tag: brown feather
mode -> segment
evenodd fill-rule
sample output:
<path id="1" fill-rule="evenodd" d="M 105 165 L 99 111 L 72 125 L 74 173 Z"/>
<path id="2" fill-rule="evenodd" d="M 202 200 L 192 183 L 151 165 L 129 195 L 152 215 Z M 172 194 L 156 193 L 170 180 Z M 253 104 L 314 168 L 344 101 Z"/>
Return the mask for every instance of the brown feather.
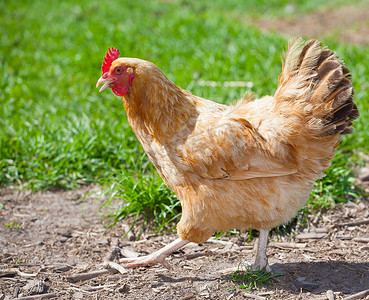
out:
<path id="1" fill-rule="evenodd" d="M 268 229 L 289 221 L 307 200 L 314 181 L 321 177 L 330 164 L 340 140 L 340 135 L 352 132 L 351 123 L 358 115 L 358 110 L 352 99 L 353 91 L 349 71 L 330 49 L 321 49 L 319 42 L 312 40 L 304 44 L 300 38 L 290 42 L 274 97 L 268 96 L 252 101 L 248 95 L 233 105 L 225 106 L 193 95 L 175 85 L 152 63 L 136 59 L 122 58 L 116 60 L 113 65 L 121 64 L 132 68 L 135 73 L 133 84 L 123 100 L 129 121 L 138 139 L 165 182 L 176 194 L 182 205 L 182 216 L 177 228 L 181 239 L 199 243 L 206 241 L 214 232 L 238 228 Z"/>

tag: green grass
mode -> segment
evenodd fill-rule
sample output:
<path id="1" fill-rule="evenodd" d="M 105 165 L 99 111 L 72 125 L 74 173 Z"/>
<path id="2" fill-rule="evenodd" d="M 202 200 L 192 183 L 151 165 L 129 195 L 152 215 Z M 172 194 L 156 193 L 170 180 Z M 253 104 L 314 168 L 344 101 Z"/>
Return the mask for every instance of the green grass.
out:
<path id="1" fill-rule="evenodd" d="M 121 205 L 108 214 L 108 228 L 114 225 L 119 221 L 127 217 L 133 216 L 132 228 L 138 219 L 142 217 L 140 221 L 142 228 L 153 226 L 157 233 L 164 228 L 171 231 L 173 225 L 172 221 L 179 219 L 181 208 L 180 203 L 172 191 L 167 188 L 160 177 L 155 171 L 155 167 L 142 156 L 137 168 L 126 170 L 121 170 L 118 178 L 113 180 L 109 178 L 102 180 L 103 188 L 102 198 L 107 198 L 101 208 L 106 206 L 111 207 L 112 200 L 121 200 Z M 165 227 L 169 223 L 169 228 Z"/>
<path id="2" fill-rule="evenodd" d="M 256 289 L 266 285 L 269 285 L 271 280 L 276 277 L 280 276 L 282 274 L 274 274 L 265 270 L 260 268 L 253 270 L 250 266 L 246 264 L 241 262 L 238 266 L 238 270 L 232 273 L 230 276 L 231 281 L 234 283 L 234 289 L 246 289 L 244 290 Z"/>
<path id="3" fill-rule="evenodd" d="M 98 93 L 95 84 L 100 75 L 101 60 L 109 46 L 118 47 L 122 55 L 147 59 L 158 65 L 168 77 L 179 85 L 197 95 L 225 103 L 229 103 L 242 96 L 246 88 L 240 87 L 203 87 L 198 84 L 198 80 L 229 81 L 252 81 L 254 87 L 247 89 L 259 96 L 274 93 L 281 68 L 281 55 L 287 44 L 287 39 L 274 33 L 264 33 L 243 21 L 239 17 L 284 17 L 292 2 L 297 13 L 309 12 L 313 9 L 342 4 L 341 0 L 330 1 L 328 6 L 318 1 L 235 1 L 124 1 L 113 0 L 108 2 L 83 0 L 58 2 L 16 0 L 0 2 L 0 23 L 2 30 L 0 37 L 0 171 L 0 186 L 17 185 L 37 191 L 58 187 L 70 189 L 86 182 L 99 182 L 105 184 L 111 194 L 122 199 L 122 206 L 112 214 L 117 221 L 129 215 L 144 214 L 147 219 L 153 218 L 160 226 L 178 215 L 178 203 L 172 192 L 168 191 L 149 163 L 127 122 L 121 100 L 110 92 Z M 368 153 L 368 96 L 367 81 L 369 70 L 366 66 L 369 56 L 368 47 L 341 44 L 331 38 L 329 44 L 344 60 L 352 72 L 358 105 L 362 116 L 355 124 L 355 134 L 345 138 L 326 178 L 318 183 L 311 198 L 314 207 L 331 205 L 348 194 L 359 195 L 352 187 L 352 174 L 349 167 L 360 162 L 352 150 Z"/>
<path id="4" fill-rule="evenodd" d="M 13 221 L 10 223 L 6 224 L 6 227 L 12 229 L 22 229 L 22 225 L 17 222 L 19 221 Z"/>

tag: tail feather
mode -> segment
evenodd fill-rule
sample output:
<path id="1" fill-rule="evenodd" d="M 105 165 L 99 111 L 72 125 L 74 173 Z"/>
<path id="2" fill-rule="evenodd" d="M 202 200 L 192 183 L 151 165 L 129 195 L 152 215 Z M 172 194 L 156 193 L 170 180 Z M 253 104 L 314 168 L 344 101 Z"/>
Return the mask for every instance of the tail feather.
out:
<path id="1" fill-rule="evenodd" d="M 360 115 L 353 99 L 354 93 L 350 73 L 334 52 L 326 48 L 322 48 L 318 41 L 311 40 L 303 44 L 301 38 L 290 42 L 279 80 L 278 87 L 274 97 L 274 110 L 284 116 L 289 128 L 295 128 L 291 133 L 289 148 L 293 150 L 294 156 L 298 158 L 300 175 L 304 178 L 309 177 L 315 180 L 322 177 L 322 172 L 328 168 L 334 155 L 334 150 L 339 144 L 341 135 L 353 133 L 352 121 Z"/>
<path id="2" fill-rule="evenodd" d="M 317 63 L 318 67 L 319 66 L 325 61 L 328 61 L 333 60 L 333 61 L 337 59 L 337 57 L 333 51 L 329 49 L 326 48 L 326 49 L 321 50 L 321 53 Z"/>
<path id="3" fill-rule="evenodd" d="M 353 90 L 350 73 L 334 52 L 326 48 L 322 49 L 320 43 L 315 40 L 311 40 L 303 44 L 301 39 L 297 39 L 292 41 L 289 46 L 281 76 L 279 78 L 279 85 L 274 97 L 277 102 L 292 101 L 305 105 L 304 113 L 306 113 L 307 117 L 314 118 L 323 125 L 319 127 L 319 135 L 324 136 L 351 133 L 353 130 L 351 121 L 357 118 L 359 114 L 357 107 L 353 101 Z M 310 106 L 310 111 L 305 108 Z M 310 120 L 310 123 L 317 123 Z"/>
<path id="4" fill-rule="evenodd" d="M 327 98 L 332 92 L 336 90 L 342 79 L 343 74 L 339 63 L 334 61 L 325 62 L 318 68 L 316 77 L 314 79 L 316 87 L 315 88 L 309 102 L 314 105 L 318 105 L 325 102 Z M 334 104 L 336 103 L 331 103 Z"/>
<path id="5" fill-rule="evenodd" d="M 296 70 L 298 70 L 298 74 L 301 75 L 310 75 L 312 71 L 316 69 L 318 60 L 319 60 L 318 50 L 320 45 L 319 45 L 312 40 L 307 42 L 304 46 L 301 51 L 301 53 L 297 60 L 295 67 Z"/>

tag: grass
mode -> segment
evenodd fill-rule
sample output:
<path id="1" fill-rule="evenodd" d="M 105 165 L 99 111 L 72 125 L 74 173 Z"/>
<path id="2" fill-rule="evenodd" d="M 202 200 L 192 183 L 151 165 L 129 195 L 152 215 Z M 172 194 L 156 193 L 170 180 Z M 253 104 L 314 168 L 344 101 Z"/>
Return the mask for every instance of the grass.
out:
<path id="1" fill-rule="evenodd" d="M 234 285 L 234 289 L 246 289 L 244 290 L 256 289 L 266 285 L 269 285 L 271 280 L 272 279 L 281 275 L 282 274 L 274 274 L 263 269 L 257 268 L 259 269 L 252 270 L 250 266 L 246 264 L 241 262 L 238 266 L 238 270 L 230 274 L 230 278 Z"/>
<path id="2" fill-rule="evenodd" d="M 22 225 L 17 222 L 19 221 L 13 221 L 7 224 L 6 225 L 7 228 L 14 229 L 22 229 Z"/>
<path id="3" fill-rule="evenodd" d="M 180 203 L 172 191 L 167 188 L 151 163 L 148 163 L 143 155 L 137 169 L 126 170 L 122 170 L 118 178 L 114 180 L 113 184 L 110 178 L 102 180 L 104 187 L 102 195 L 101 193 L 102 198 L 108 198 L 101 207 L 107 206 L 111 206 L 111 200 L 121 199 L 121 205 L 111 212 L 109 218 L 108 227 L 111 227 L 121 220 L 127 217 L 132 216 L 134 220 L 131 225 L 133 227 L 138 219 L 142 216 L 141 224 L 143 228 L 153 226 L 157 233 L 168 225 L 173 226 L 173 221 L 179 219 L 181 208 Z M 173 229 L 169 226 L 168 230 Z"/>
<path id="4" fill-rule="evenodd" d="M 300 0 L 290 2 L 282 0 L 266 1 L 193 1 L 149 2 L 112 0 L 108 2 L 87 0 L 55 2 L 14 0 L 0 2 L 0 23 L 2 30 L 0 39 L 0 183 L 2 187 L 14 185 L 35 190 L 44 190 L 57 187 L 71 189 L 87 182 L 98 182 L 104 184 L 111 196 L 122 199 L 122 205 L 113 212 L 112 224 L 127 216 L 144 215 L 145 220 L 154 219 L 158 228 L 164 227 L 168 220 L 178 218 L 179 204 L 172 192 L 168 190 L 153 169 L 127 122 L 121 100 L 109 92 L 98 93 L 94 85 L 100 76 L 101 61 L 108 47 L 113 46 L 119 48 L 122 55 L 143 58 L 155 62 L 171 80 L 197 95 L 227 104 L 243 96 L 245 87 L 217 86 L 199 86 L 198 81 L 252 81 L 252 88 L 247 89 L 259 96 L 274 93 L 281 68 L 280 58 L 287 42 L 286 38 L 273 33 L 265 33 L 241 21 L 239 17 L 280 17 L 291 11 L 292 4 L 294 13 L 305 13 L 317 8 L 326 8 L 344 3 L 338 0 L 324 4 L 316 0 L 307 2 Z M 345 200 L 348 194 L 358 197 L 358 193 L 353 187 L 353 176 L 350 167 L 362 162 L 353 151 L 368 153 L 369 144 L 367 79 L 369 71 L 365 64 L 369 57 L 368 47 L 341 44 L 331 38 L 328 45 L 344 59 L 352 72 L 357 101 L 362 117 L 355 123 L 356 133 L 344 139 L 331 168 L 324 179 L 318 182 L 312 194 L 310 203 L 314 208 L 330 206 L 338 201 Z"/>

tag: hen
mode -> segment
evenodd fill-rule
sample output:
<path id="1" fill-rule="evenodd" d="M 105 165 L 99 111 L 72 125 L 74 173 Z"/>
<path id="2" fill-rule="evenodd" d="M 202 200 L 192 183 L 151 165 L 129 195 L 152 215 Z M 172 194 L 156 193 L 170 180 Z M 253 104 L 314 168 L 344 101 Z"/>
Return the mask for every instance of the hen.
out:
<path id="1" fill-rule="evenodd" d="M 305 43 L 299 38 L 290 42 L 275 95 L 254 100 L 246 94 L 243 99 L 230 106 L 222 105 L 196 96 L 174 84 L 153 63 L 135 58 L 119 58 L 119 51 L 113 48 L 109 49 L 102 66 L 102 75 L 96 86 L 104 83 L 100 91 L 110 87 L 116 95 L 122 96 L 128 120 L 145 151 L 168 187 L 174 191 L 182 205 L 182 215 L 177 227 L 179 238 L 162 249 L 143 257 L 120 259 L 131 267 L 152 265 L 158 263 L 171 268 L 164 258 L 189 242 L 203 243 L 216 232 L 234 229 L 254 228 L 260 231 L 258 250 L 253 267 L 270 269 L 267 263 L 266 249 L 269 229 L 289 221 L 308 199 L 314 181 L 324 176 L 323 172 L 329 167 L 342 134 L 352 133 L 352 121 L 360 115 L 352 99 L 353 91 L 349 71 L 332 51 L 322 47 L 318 41 L 312 40 Z"/>

